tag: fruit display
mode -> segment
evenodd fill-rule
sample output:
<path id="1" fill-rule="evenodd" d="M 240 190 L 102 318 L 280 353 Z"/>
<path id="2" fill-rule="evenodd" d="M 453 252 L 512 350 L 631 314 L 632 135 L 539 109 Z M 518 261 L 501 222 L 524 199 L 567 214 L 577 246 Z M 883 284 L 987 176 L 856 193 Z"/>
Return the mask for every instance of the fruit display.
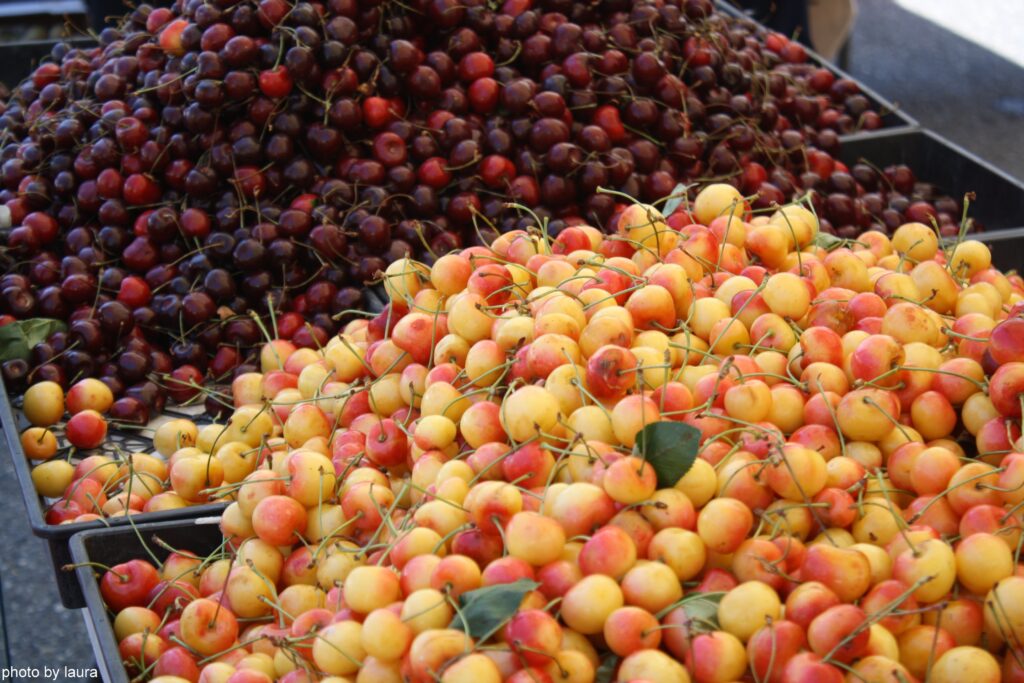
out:
<path id="1" fill-rule="evenodd" d="M 218 501 L 216 488 L 227 475 L 227 484 L 248 474 L 255 466 L 245 469 L 243 463 L 256 460 L 259 440 L 248 447 L 251 438 L 232 432 L 224 434 L 224 438 L 234 437 L 235 461 L 229 462 L 225 451 L 224 460 L 200 473 L 189 474 L 187 465 L 179 466 L 172 455 L 196 444 L 200 437 L 205 440 L 220 437 L 224 428 L 218 427 L 214 437 L 206 425 L 200 426 L 186 417 L 163 415 L 151 421 L 143 402 L 130 396 L 115 400 L 108 386 L 95 378 L 85 378 L 74 384 L 65 395 L 59 384 L 44 380 L 29 387 L 22 398 L 20 411 L 30 426 L 20 432 L 19 443 L 23 456 L 33 464 L 29 477 L 37 494 L 47 502 L 43 520 L 50 525 L 87 522 L 139 513 L 162 512 Z"/>
<path id="2" fill-rule="evenodd" d="M 262 446 L 255 470 L 221 490 L 233 500 L 221 516 L 222 549 L 203 559 L 180 547 L 159 567 L 146 557 L 96 571 L 129 676 L 163 682 L 196 681 L 527 683 L 615 681 L 620 683 L 901 681 L 990 682 L 1024 680 L 1024 587 L 1019 556 L 1024 530 L 1024 443 L 1020 429 L 1024 374 L 1024 279 L 994 270 L 987 246 L 971 239 L 943 246 L 934 228 L 915 222 L 848 241 L 824 235 L 812 211 L 796 203 L 756 216 L 735 187 L 712 183 L 688 201 L 663 207 L 623 201 L 614 235 L 586 225 L 567 226 L 554 239 L 540 228 L 517 230 L 427 263 L 399 258 L 383 274 L 389 304 L 376 318 L 350 321 L 320 349 L 299 349 L 280 339 L 262 347 L 260 371 L 237 376 L 231 389 L 235 410 L 221 431 L 248 425 Z M 218 468 L 220 438 L 170 455 L 194 471 Z"/>
<path id="3" fill-rule="evenodd" d="M 248 312 L 255 311 L 275 335 L 315 349 L 338 331 L 344 312 L 364 305 L 362 287 L 395 260 L 414 253 L 428 263 L 454 248 L 479 244 L 535 220 L 523 207 L 547 222 L 552 234 L 580 220 L 614 233 L 615 190 L 649 201 L 667 196 L 681 182 L 720 180 L 737 186 L 761 210 L 810 194 L 824 231 L 850 237 L 877 225 L 890 233 L 903 222 L 936 220 L 944 234 L 955 233 L 961 218 L 957 200 L 915 191 L 913 171 L 905 167 L 882 171 L 860 163 L 849 169 L 835 160 L 841 133 L 876 129 L 882 121 L 856 83 L 810 62 L 801 44 L 714 10 L 711 0 L 575 3 L 564 0 L 508 0 L 499 6 L 478 0 L 421 0 L 408 4 L 371 0 L 206 2 L 181 0 L 169 8 L 140 5 L 118 29 L 103 30 L 97 47 L 62 46 L 0 105 L 0 196 L 4 276 L 0 282 L 0 314 L 66 320 L 69 328 L 39 342 L 29 365 L 19 362 L 3 369 L 10 386 L 29 373 L 66 386 L 84 375 L 104 379 L 119 398 L 132 384 L 140 358 L 120 358 L 128 350 L 167 355 L 148 362 L 161 375 L 167 360 L 181 373 L 223 377 L 248 362 L 263 336 Z"/>

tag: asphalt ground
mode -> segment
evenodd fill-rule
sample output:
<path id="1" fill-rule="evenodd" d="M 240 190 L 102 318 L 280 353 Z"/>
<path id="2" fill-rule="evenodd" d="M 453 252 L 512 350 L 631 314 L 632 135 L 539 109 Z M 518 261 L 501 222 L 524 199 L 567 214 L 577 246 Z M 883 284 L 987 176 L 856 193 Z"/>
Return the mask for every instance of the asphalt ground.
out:
<path id="1" fill-rule="evenodd" d="M 848 69 L 852 75 L 895 102 L 922 125 L 935 131 L 1014 176 L 1024 178 L 1024 60 L 1011 61 L 907 10 L 892 0 L 859 0 L 860 11 L 850 44 Z M 1004 35 L 1015 34 L 1019 44 L 1021 29 L 1024 25 L 1024 3 L 1013 0 L 991 0 L 980 4 L 989 12 L 984 18 L 989 44 L 998 44 Z M 937 0 L 936 5 L 947 5 L 945 12 L 969 15 L 975 12 L 975 3 L 959 3 L 955 8 Z M 958 16 L 944 16 L 947 24 L 956 24 Z M 980 19 L 965 19 L 967 26 Z"/>

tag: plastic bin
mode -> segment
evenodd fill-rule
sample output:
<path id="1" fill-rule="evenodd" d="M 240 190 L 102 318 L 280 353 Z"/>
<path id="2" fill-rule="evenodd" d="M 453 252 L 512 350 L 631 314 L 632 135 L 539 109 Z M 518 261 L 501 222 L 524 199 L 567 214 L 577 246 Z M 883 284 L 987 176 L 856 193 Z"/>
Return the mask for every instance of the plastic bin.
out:
<path id="1" fill-rule="evenodd" d="M 1019 273 L 1024 271 L 1024 227 L 1016 229 L 986 232 L 972 237 L 988 244 L 991 250 L 993 265 L 1004 272 L 1014 270 Z"/>
<path id="2" fill-rule="evenodd" d="M 223 538 L 218 525 L 219 517 L 207 517 L 194 520 L 139 524 L 83 531 L 74 535 L 70 543 L 71 561 L 77 564 L 95 562 L 111 566 L 133 559 L 150 559 L 148 549 L 162 561 L 170 552 L 153 540 L 155 536 L 172 547 L 205 556 L 222 546 Z M 129 683 L 129 677 L 122 665 L 110 617 L 100 594 L 96 570 L 89 566 L 78 566 L 74 573 L 87 610 L 85 616 L 100 675 L 106 683 Z"/>
<path id="3" fill-rule="evenodd" d="M 85 604 L 78 583 L 72 573 L 62 570 L 72 560 L 68 544 L 70 539 L 75 533 L 86 530 L 126 527 L 130 530 L 132 524 L 188 519 L 218 514 L 225 507 L 225 503 L 215 503 L 174 510 L 138 514 L 130 518 L 117 518 L 87 522 L 58 525 L 47 524 L 45 517 L 45 500 L 37 494 L 31 478 L 31 467 L 20 444 L 20 433 L 28 424 L 12 404 L 11 398 L 4 389 L 0 398 L 0 418 L 7 447 L 26 508 L 30 527 L 34 535 L 46 540 L 62 604 L 67 608 L 82 608 Z M 133 450 L 151 449 L 145 438 L 112 430 L 111 437 Z M 166 413 L 170 416 L 185 416 Z"/>
<path id="4" fill-rule="evenodd" d="M 92 38 L 83 37 L 70 39 L 63 41 L 45 40 L 20 42 L 0 45 L 0 83 L 12 88 L 28 76 L 37 65 L 51 56 L 54 46 L 60 42 L 64 42 L 76 47 L 87 47 L 97 44 Z"/>
<path id="5" fill-rule="evenodd" d="M 33 534 L 47 541 L 62 602 L 66 608 L 82 608 L 84 604 L 78 584 L 70 574 L 61 569 L 70 561 L 68 541 L 73 534 L 81 530 L 127 525 L 127 520 L 118 518 L 92 522 L 55 525 L 47 524 L 45 518 L 46 501 L 38 495 L 31 479 L 31 466 L 20 444 L 20 433 L 29 426 L 18 408 L 20 398 L 9 396 L 0 379 L 0 422 L 25 505 Z M 178 417 L 186 417 L 200 424 L 208 421 L 201 405 L 189 408 L 169 407 L 162 415 L 158 416 L 140 433 L 111 429 L 107 439 L 118 443 L 124 452 L 152 451 L 152 443 L 147 437 L 161 420 Z M 138 514 L 133 517 L 135 523 L 188 519 L 219 513 L 225 507 L 225 503 L 212 503 L 177 510 Z M 381 285 L 366 286 L 363 309 L 375 314 L 383 310 L 389 298 Z"/>
<path id="6" fill-rule="evenodd" d="M 884 97 L 876 91 L 852 76 L 805 45 L 805 49 L 811 62 L 832 71 L 837 77 L 854 81 L 858 84 L 861 92 L 870 102 L 872 110 L 880 114 L 882 121 L 882 128 L 877 130 L 851 134 L 856 135 L 865 134 L 870 135 L 893 129 L 915 129 L 919 127 L 919 123 L 894 103 Z M 716 7 L 719 11 L 734 17 L 743 19 L 756 23 L 757 21 L 740 8 L 726 0 L 717 0 Z M 766 31 L 771 31 L 767 27 L 761 27 Z M 841 140 L 849 136 L 840 136 Z"/>
<path id="7" fill-rule="evenodd" d="M 969 215 L 981 223 L 986 232 L 1004 230 L 1024 226 L 1024 183 L 933 132 L 926 130 L 895 130 L 859 134 L 845 138 L 840 151 L 840 159 L 849 166 L 862 159 L 879 168 L 895 164 L 907 164 L 921 181 L 932 183 L 945 193 L 960 201 L 966 192 L 974 192 L 976 196 L 969 206 Z"/>

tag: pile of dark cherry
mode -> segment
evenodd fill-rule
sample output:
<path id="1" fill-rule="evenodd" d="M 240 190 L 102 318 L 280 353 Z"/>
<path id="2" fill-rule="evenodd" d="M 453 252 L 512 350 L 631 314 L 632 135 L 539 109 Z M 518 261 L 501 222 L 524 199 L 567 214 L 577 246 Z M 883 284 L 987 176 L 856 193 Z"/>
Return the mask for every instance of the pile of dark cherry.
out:
<path id="1" fill-rule="evenodd" d="M 425 259 L 535 221 L 509 201 L 530 207 L 554 232 L 579 219 L 613 230 L 618 201 L 601 186 L 649 201 L 669 195 L 678 182 L 718 179 L 734 183 L 762 209 L 812 190 L 824 231 L 851 237 L 872 226 L 892 230 L 905 221 L 936 219 L 944 232 L 956 232 L 958 203 L 916 183 L 910 168 L 837 167 L 839 134 L 880 127 L 881 118 L 855 84 L 813 64 L 799 44 L 712 10 L 711 0 L 507 0 L 498 8 L 484 0 L 334 0 L 290 3 L 286 0 L 177 0 L 172 9 L 139 6 L 118 30 L 104 30 L 98 48 L 61 47 L 0 105 L 0 202 L 11 214 L 11 229 L 3 230 L 0 314 L 68 319 L 70 327 L 33 348 L 30 362 L 6 362 L 2 374 L 14 391 L 32 376 L 64 383 L 93 374 L 134 400 L 115 419 L 139 418 L 163 403 L 168 372 L 184 380 L 223 377 L 248 368 L 263 333 L 252 311 L 268 325 L 273 308 L 279 335 L 306 346 L 322 343 L 339 328 L 341 313 L 362 304 L 362 285 L 390 262 L 410 252 Z"/>

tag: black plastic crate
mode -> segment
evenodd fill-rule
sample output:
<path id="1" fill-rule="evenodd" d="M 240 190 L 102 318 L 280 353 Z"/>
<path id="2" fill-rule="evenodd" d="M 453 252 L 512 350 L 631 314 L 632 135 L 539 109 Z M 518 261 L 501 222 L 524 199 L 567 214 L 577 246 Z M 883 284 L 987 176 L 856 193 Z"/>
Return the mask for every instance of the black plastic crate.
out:
<path id="1" fill-rule="evenodd" d="M 1012 229 L 1024 225 L 1024 183 L 933 132 L 927 130 L 897 131 L 881 131 L 855 135 L 844 139 L 840 152 L 840 159 L 849 166 L 863 159 L 879 169 L 894 164 L 906 164 L 913 170 L 919 181 L 932 183 L 941 191 L 961 202 L 966 192 L 974 192 L 976 196 L 970 203 L 969 216 L 979 220 L 986 232 Z"/>
<path id="2" fill-rule="evenodd" d="M 848 79 L 856 82 L 861 92 L 869 101 L 871 110 L 876 111 L 881 117 L 882 127 L 874 130 L 867 130 L 840 136 L 841 141 L 857 135 L 870 135 L 899 130 L 915 130 L 921 127 L 919 122 L 902 109 L 900 105 L 889 100 L 875 90 L 846 72 L 809 48 L 807 50 L 810 60 L 831 71 L 839 78 Z"/>
<path id="3" fill-rule="evenodd" d="M 13 19 L 26 17 L 55 16 L 74 14 L 82 14 L 85 9 L 84 3 L 79 0 L 39 0 L 32 2 L 25 0 L 0 0 L 0 18 L 7 19 Z"/>
<path id="4" fill-rule="evenodd" d="M 1019 273 L 1024 272 L 1024 227 L 1015 229 L 988 232 L 970 236 L 986 243 L 990 247 L 992 254 L 992 262 L 994 266 L 1005 272 L 1014 270 Z M 1021 222 L 1024 222 L 1024 217 L 1021 217 Z"/>
<path id="5" fill-rule="evenodd" d="M 851 80 L 857 83 L 861 92 L 870 102 L 872 110 L 880 114 L 883 128 L 872 131 L 865 131 L 850 135 L 874 134 L 893 129 L 915 129 L 919 127 L 919 123 L 912 117 L 900 108 L 898 104 L 892 102 L 871 88 L 816 52 L 808 46 L 804 45 L 810 62 L 828 69 L 838 78 Z M 760 24 L 748 13 L 728 0 L 717 0 L 716 7 L 719 11 L 736 18 L 741 18 Z M 762 26 L 766 32 L 772 30 Z M 839 136 L 843 139 L 849 136 Z"/>
<path id="6" fill-rule="evenodd" d="M 30 526 L 34 535 L 46 539 L 62 603 L 68 609 L 82 608 L 84 604 L 79 586 L 72 575 L 62 569 L 70 560 L 68 542 L 71 536 L 79 531 L 112 527 L 129 526 L 129 520 L 122 517 L 91 522 L 56 525 L 47 524 L 45 518 L 46 500 L 37 494 L 31 478 L 31 466 L 21 446 L 20 433 L 29 426 L 13 403 L 0 378 L 0 422 L 27 512 Z M 131 521 L 136 524 L 172 520 L 190 519 L 220 513 L 227 503 L 211 503 L 175 510 L 135 514 Z M 123 442 L 125 451 L 152 450 L 150 441 L 143 435 L 111 429 L 107 437 Z M 363 310 L 376 314 L 383 310 L 388 301 L 388 297 L 382 285 L 365 286 Z M 193 420 L 200 426 L 209 421 L 200 406 L 189 410 L 172 407 L 165 410 L 166 417 L 183 417 Z"/>
<path id="7" fill-rule="evenodd" d="M 11 403 L 11 399 L 0 380 L 0 419 L 7 447 L 26 509 L 30 527 L 34 535 L 46 541 L 63 607 L 74 609 L 86 606 L 78 583 L 72 573 L 62 569 L 72 560 L 68 544 L 71 537 L 79 531 L 126 527 L 130 530 L 132 524 L 188 519 L 218 514 L 225 508 L 226 503 L 214 503 L 189 507 L 178 510 L 142 513 L 127 517 L 113 518 L 87 522 L 52 525 L 47 523 L 45 517 L 45 499 L 38 494 L 31 479 L 31 466 L 20 444 L 20 432 L 29 425 Z M 114 433 L 115 437 L 131 440 L 133 436 Z M 144 446 L 145 438 L 135 436 L 135 441 Z"/>
<path id="8" fill-rule="evenodd" d="M 12 88 L 30 75 L 37 65 L 51 58 L 53 48 L 60 42 L 65 42 L 75 47 L 88 47 L 96 44 L 92 38 L 82 37 L 69 39 L 64 41 L 48 40 L 30 41 L 0 45 L 0 83 Z"/>
<path id="9" fill-rule="evenodd" d="M 194 520 L 140 524 L 85 531 L 75 534 L 70 541 L 71 559 L 76 565 L 91 562 L 111 566 L 133 559 L 151 559 L 150 552 L 162 561 L 169 555 L 169 551 L 153 539 L 157 538 L 171 547 L 203 557 L 222 546 L 223 538 L 217 522 L 220 517 L 208 517 Z M 97 572 L 92 566 L 78 566 L 74 573 L 87 610 L 86 620 L 100 675 L 106 683 L 129 683 L 129 678 L 122 664 L 110 616 L 100 594 Z"/>

